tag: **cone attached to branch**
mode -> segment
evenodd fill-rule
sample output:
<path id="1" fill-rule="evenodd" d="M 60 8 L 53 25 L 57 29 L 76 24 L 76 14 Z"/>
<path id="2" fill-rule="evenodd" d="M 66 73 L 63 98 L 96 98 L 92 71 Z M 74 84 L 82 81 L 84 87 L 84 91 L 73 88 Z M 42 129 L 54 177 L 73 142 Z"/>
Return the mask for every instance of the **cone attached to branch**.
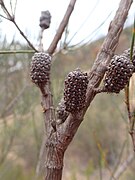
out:
<path id="1" fill-rule="evenodd" d="M 46 11 L 42 11 L 41 14 L 40 18 L 40 22 L 39 26 L 44 30 L 50 27 L 51 19 L 51 15 L 49 11 L 48 10 Z"/>
<path id="2" fill-rule="evenodd" d="M 40 53 L 35 53 L 33 57 L 32 58 L 30 69 L 30 75 L 32 82 L 36 84 L 37 86 L 41 86 L 46 84 L 49 80 L 50 76 L 51 60 L 51 56 L 48 54 L 44 52 L 38 52 Z"/>
<path id="3" fill-rule="evenodd" d="M 134 68 L 132 63 L 129 58 L 128 58 L 124 56 L 119 56 L 115 55 L 112 59 L 110 63 L 107 71 L 106 74 L 104 81 L 104 88 L 107 92 L 112 93 L 119 93 L 120 91 L 120 90 L 124 89 L 124 88 L 127 84 L 129 81 L 129 80 L 133 73 Z"/>
<path id="4" fill-rule="evenodd" d="M 66 122 L 65 121 L 69 114 L 69 112 L 67 112 L 65 108 L 64 99 L 62 99 L 60 103 L 59 102 L 58 106 L 56 110 L 57 114 L 57 119 L 59 120 L 59 124 L 60 123 Z"/>
<path id="5" fill-rule="evenodd" d="M 80 110 L 84 108 L 85 103 L 86 99 L 86 94 L 88 82 L 88 78 L 87 73 L 83 73 L 80 69 L 76 69 L 75 71 L 69 73 L 66 78 L 65 81 L 64 96 L 65 110 L 72 113 Z"/>

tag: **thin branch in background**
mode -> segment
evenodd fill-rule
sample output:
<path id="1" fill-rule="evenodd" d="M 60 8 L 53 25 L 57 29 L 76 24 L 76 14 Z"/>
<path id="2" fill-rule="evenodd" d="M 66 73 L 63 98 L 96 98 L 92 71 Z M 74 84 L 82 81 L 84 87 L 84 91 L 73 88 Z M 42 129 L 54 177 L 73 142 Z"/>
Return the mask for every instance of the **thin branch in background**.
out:
<path id="1" fill-rule="evenodd" d="M 10 0 L 11 13 L 13 18 L 15 18 L 16 9 L 17 5 L 17 0 L 15 0 L 14 7 L 13 9 L 13 4 L 12 0 Z"/>
<path id="2" fill-rule="evenodd" d="M 62 22 L 61 22 L 56 34 L 54 37 L 54 38 L 47 51 L 51 56 L 54 52 L 60 39 L 61 39 L 61 37 L 65 29 L 65 28 L 67 25 L 72 12 L 73 12 L 74 6 L 76 2 L 76 0 L 71 0 L 66 12 L 64 18 L 63 16 Z"/>
<path id="3" fill-rule="evenodd" d="M 103 160 L 104 163 L 108 170 L 111 175 L 111 177 L 115 180 L 116 180 L 114 177 L 112 170 L 110 168 L 106 159 L 106 154 L 103 149 L 101 143 L 98 138 L 96 134 L 96 132 L 93 133 L 93 134 L 97 147 L 98 150 L 100 154 L 100 161 Z M 100 164 L 100 179 L 102 179 L 102 166 L 101 161 Z"/>
<path id="4" fill-rule="evenodd" d="M 133 53 L 135 38 L 135 18 L 134 16 L 134 19 L 133 32 L 131 45 L 130 58 L 131 62 L 133 59 Z M 134 113 L 135 109 L 135 106 L 132 113 L 133 114 L 132 118 L 131 131 L 131 132 L 134 131 L 135 117 L 135 113 L 134 115 L 135 111 Z M 135 143 L 134 145 L 134 150 L 135 148 Z M 135 141 L 135 140 L 134 139 L 134 141 Z"/>
<path id="5" fill-rule="evenodd" d="M 90 43 L 95 36 L 96 36 L 100 29 L 106 22 L 109 18 L 111 16 L 112 12 L 111 12 L 101 24 L 94 30 L 92 30 L 94 31 L 90 33 L 90 34 L 83 38 L 83 40 L 82 40 L 76 44 L 69 47 L 72 48 L 75 46 L 79 47 L 77 46 L 79 46 L 83 47 L 89 45 L 87 44 L 91 44 Z M 85 44 L 84 42 L 88 39 L 89 39 Z"/>
<path id="6" fill-rule="evenodd" d="M 2 50 L 1 52 L 0 50 L 0 54 L 19 54 L 30 53 L 34 53 L 36 51 L 32 50 Z"/>
<path id="7" fill-rule="evenodd" d="M 126 146 L 127 140 L 125 140 L 122 146 L 120 154 L 118 160 L 114 169 L 111 177 L 110 176 L 110 180 L 112 180 L 112 179 L 114 175 L 118 169 L 120 164 L 121 164 L 122 157 Z"/>
<path id="8" fill-rule="evenodd" d="M 61 39 L 60 44 L 60 51 L 63 50 L 67 50 L 67 45 L 68 47 L 67 40 L 69 33 L 69 27 L 68 26 L 70 24 L 67 24 L 67 25 L 65 28 L 64 35 L 63 33 L 64 38 L 63 42 Z M 57 51 L 57 53 L 58 53 L 58 52 Z"/>
<path id="9" fill-rule="evenodd" d="M 131 119 L 131 113 L 130 106 L 129 95 L 130 97 L 129 92 L 130 92 L 129 89 L 129 82 L 125 88 L 125 101 L 127 109 L 129 121 L 130 125 L 132 120 Z"/>
<path id="10" fill-rule="evenodd" d="M 125 110 L 124 113 L 120 108 L 117 102 L 114 101 L 114 97 L 112 96 L 111 95 L 112 104 L 113 102 L 114 106 L 122 118 L 127 125 L 127 119 L 124 114 Z"/>
<path id="11" fill-rule="evenodd" d="M 135 157 L 134 153 L 133 153 L 131 154 L 130 154 L 126 160 L 121 164 L 120 165 L 118 169 L 114 175 L 115 179 L 117 179 L 118 180 L 120 177 L 126 170 L 133 161 Z"/>
<path id="12" fill-rule="evenodd" d="M 24 38 L 32 49 L 36 51 L 34 52 L 38 52 L 38 51 L 29 40 L 27 37 L 20 28 L 14 19 L 12 21 L 20 33 Z"/>
<path id="13" fill-rule="evenodd" d="M 13 13 L 15 19 L 16 10 L 17 4 L 17 0 L 15 0 L 14 8 L 14 12 Z"/>
<path id="14" fill-rule="evenodd" d="M 25 91 L 26 89 L 26 88 L 30 85 L 26 84 L 19 93 L 8 105 L 4 110 L 4 112 L 2 113 L 0 117 L 2 118 L 10 112 L 18 101 Z"/>
<path id="15" fill-rule="evenodd" d="M 1 14 L 0 13 L 0 17 L 4 18 L 5 19 L 10 21 L 10 19 L 9 18 L 4 16 Z"/>
<path id="16" fill-rule="evenodd" d="M 130 106 L 132 105 L 130 101 L 130 87 L 129 89 L 130 79 L 126 87 L 125 88 L 125 100 L 128 114 L 129 124 L 129 132 L 131 136 L 132 141 L 134 150 L 135 152 L 135 131 L 134 127 L 135 121 L 135 108 L 134 106 L 132 111 L 131 112 L 131 108 Z M 133 30 L 131 43 L 130 50 L 130 61 L 133 62 L 134 45 L 135 37 L 135 16 L 134 19 Z"/>
<path id="17" fill-rule="evenodd" d="M 4 1 L 2 0 L 1 1 L 1 8 L 2 8 L 4 13 L 5 13 L 7 17 L 11 22 L 12 17 L 9 12 L 5 5 Z"/>
<path id="18" fill-rule="evenodd" d="M 11 11 L 11 15 L 14 16 L 13 11 L 13 9 L 12 0 L 10 0 L 10 5 Z"/>
<path id="19" fill-rule="evenodd" d="M 12 0 L 10 0 L 10 5 L 11 9 L 12 17 L 15 18 L 16 9 L 17 5 L 17 0 L 15 0 L 14 4 L 14 8 L 13 9 L 13 4 Z"/>
<path id="20" fill-rule="evenodd" d="M 7 19 L 11 21 L 16 27 L 20 33 L 27 42 L 32 49 L 36 52 L 38 52 L 38 51 L 29 40 L 27 37 L 20 28 L 16 22 L 14 16 L 12 16 L 6 7 L 3 0 L 1 0 L 1 6 L 3 10 L 7 16 Z"/>
<path id="21" fill-rule="evenodd" d="M 79 32 L 84 26 L 94 11 L 96 7 L 97 8 L 99 1 L 100 0 L 97 0 L 92 10 L 91 12 L 90 10 L 90 12 L 84 21 L 76 31 L 67 43 L 68 46 L 70 43 Z"/>
<path id="22" fill-rule="evenodd" d="M 8 154 L 12 146 L 14 138 L 15 138 L 15 131 L 9 136 L 11 137 L 7 140 L 10 142 L 6 142 L 7 144 L 6 148 L 5 146 L 4 146 L 6 149 L 5 148 L 0 159 L 0 165 L 2 165 L 5 161 Z"/>

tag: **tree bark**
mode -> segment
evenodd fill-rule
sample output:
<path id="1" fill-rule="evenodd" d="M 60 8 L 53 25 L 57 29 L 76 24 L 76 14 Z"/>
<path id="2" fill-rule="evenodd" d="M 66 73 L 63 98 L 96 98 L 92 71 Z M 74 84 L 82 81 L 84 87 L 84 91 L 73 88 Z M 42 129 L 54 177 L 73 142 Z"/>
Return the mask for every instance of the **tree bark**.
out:
<path id="1" fill-rule="evenodd" d="M 58 147 L 56 143 L 57 143 L 57 139 L 54 139 L 56 138 L 52 136 L 48 141 L 46 144 L 46 156 L 45 165 L 46 169 L 45 174 L 45 180 L 61 180 L 62 178 L 63 162 L 64 153 L 63 150 Z"/>

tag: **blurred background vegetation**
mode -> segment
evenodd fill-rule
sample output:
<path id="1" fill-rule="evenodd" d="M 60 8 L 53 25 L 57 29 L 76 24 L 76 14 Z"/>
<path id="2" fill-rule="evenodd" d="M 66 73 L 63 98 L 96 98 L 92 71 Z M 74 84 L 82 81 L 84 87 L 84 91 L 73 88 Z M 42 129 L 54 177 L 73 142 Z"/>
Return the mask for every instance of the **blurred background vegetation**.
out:
<path id="1" fill-rule="evenodd" d="M 33 53 L 13 54 L 0 54 L 0 148 L 0 180 L 33 180 L 35 176 L 35 170 L 37 163 L 44 130 L 44 125 L 42 113 L 42 109 L 40 105 L 40 93 L 37 87 L 31 83 L 29 76 L 29 66 Z M 99 94 L 94 100 L 86 114 L 85 118 L 78 131 L 73 141 L 70 145 L 66 153 L 63 179 L 66 180 L 86 180 L 90 179 L 95 180 L 102 179 L 107 180 L 112 178 L 114 172 L 115 172 L 122 162 L 124 162 L 133 151 L 131 140 L 128 131 L 128 122 L 126 109 L 124 99 L 124 92 L 122 92 L 118 95 L 112 94 Z M 53 63 L 51 71 L 51 76 L 55 105 L 56 107 L 63 94 L 63 87 L 64 79 L 68 72 L 73 70 L 78 67 L 87 72 L 91 67 L 103 41 L 103 39 L 98 40 L 89 45 L 74 49 L 67 52 L 63 51 L 59 52 L 53 59 Z M 127 28 L 122 34 L 119 45 L 117 49 L 117 53 L 121 53 L 125 49 L 129 48 L 131 36 L 131 28 Z M 0 42 L 1 51 L 12 49 L 18 50 L 29 49 L 26 45 L 23 45 L 13 40 L 11 44 L 7 44 L 6 38 Z M 135 179 L 135 163 L 133 160 L 120 178 L 122 180 L 130 179 L 131 180 Z"/>

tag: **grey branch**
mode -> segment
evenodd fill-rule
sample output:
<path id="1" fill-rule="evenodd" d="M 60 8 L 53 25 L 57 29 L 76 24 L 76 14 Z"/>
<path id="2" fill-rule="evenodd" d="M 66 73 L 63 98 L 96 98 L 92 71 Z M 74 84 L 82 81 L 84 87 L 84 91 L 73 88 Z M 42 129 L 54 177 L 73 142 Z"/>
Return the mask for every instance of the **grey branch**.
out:
<path id="1" fill-rule="evenodd" d="M 71 0 L 68 7 L 64 17 L 57 31 L 56 35 L 55 35 L 53 40 L 50 46 L 47 51 L 49 54 L 53 54 L 56 48 L 58 43 L 61 38 L 62 35 L 64 31 L 66 26 L 67 26 L 71 13 L 73 12 L 76 1 L 77 0 Z"/>
<path id="2" fill-rule="evenodd" d="M 10 13 L 7 8 L 3 0 L 0 1 L 1 7 L 6 15 L 8 17 L 4 17 L 4 16 L 2 17 L 12 22 L 16 27 L 20 33 L 27 42 L 32 49 L 36 52 L 38 52 L 31 42 L 29 40 L 24 33 L 20 28 L 15 20 L 15 19 L 14 15 L 10 14 Z"/>
<path id="3" fill-rule="evenodd" d="M 122 163 L 114 175 L 115 179 L 119 179 L 120 177 L 123 173 L 124 171 L 125 173 L 125 171 L 128 167 L 133 161 L 135 157 L 134 153 L 130 154 L 126 160 Z"/>

